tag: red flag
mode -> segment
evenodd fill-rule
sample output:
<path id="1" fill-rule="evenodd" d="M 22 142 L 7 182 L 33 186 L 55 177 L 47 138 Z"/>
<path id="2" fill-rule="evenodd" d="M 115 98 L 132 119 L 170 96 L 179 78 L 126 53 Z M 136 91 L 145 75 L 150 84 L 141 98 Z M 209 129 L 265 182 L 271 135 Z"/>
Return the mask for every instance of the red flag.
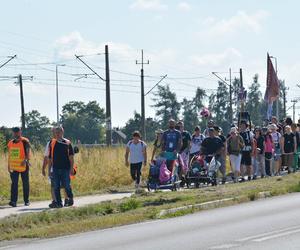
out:
<path id="1" fill-rule="evenodd" d="M 279 81 L 277 75 L 275 71 L 271 60 L 269 54 L 267 54 L 267 83 L 265 95 L 265 101 L 269 102 L 267 103 L 272 103 L 277 99 L 279 98 Z"/>

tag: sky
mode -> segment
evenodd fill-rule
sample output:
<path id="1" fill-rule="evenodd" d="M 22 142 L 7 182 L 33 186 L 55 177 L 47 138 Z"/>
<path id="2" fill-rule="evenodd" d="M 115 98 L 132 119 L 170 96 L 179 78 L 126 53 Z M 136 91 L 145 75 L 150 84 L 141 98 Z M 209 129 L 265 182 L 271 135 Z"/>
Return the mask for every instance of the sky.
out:
<path id="1" fill-rule="evenodd" d="M 140 65 L 136 65 L 136 60 L 141 60 L 141 50 L 144 49 L 144 58 L 150 62 L 144 66 L 146 92 L 160 80 L 161 76 L 168 74 L 161 84 L 170 86 L 171 90 L 175 91 L 179 100 L 193 97 L 197 87 L 205 88 L 208 94 L 216 90 L 217 80 L 211 73 L 217 71 L 222 78 L 229 78 L 229 68 L 233 69 L 233 77 L 238 77 L 237 71 L 242 67 L 245 86 L 249 86 L 255 73 L 259 74 L 259 80 L 263 94 L 265 89 L 267 64 L 267 51 L 278 60 L 278 78 L 284 79 L 288 89 L 288 108 L 292 105 L 291 100 L 300 97 L 300 90 L 297 86 L 300 82 L 300 35 L 296 26 L 300 21 L 299 13 L 300 1 L 294 0 L 183 0 L 87 0 L 83 1 L 59 0 L 12 0 L 8 1 L 0 0 L 1 6 L 0 25 L 0 65 L 6 61 L 9 56 L 18 55 L 11 62 L 0 69 L 0 126 L 14 126 L 20 124 L 20 99 L 19 90 L 15 77 L 20 73 L 24 78 L 25 113 L 35 109 L 52 120 L 56 120 L 55 72 L 56 64 L 65 65 L 58 67 L 60 109 L 66 103 L 74 100 L 86 102 L 95 100 L 105 109 L 105 83 L 90 72 L 74 55 L 83 55 L 82 59 L 87 63 L 101 76 L 105 79 L 105 65 L 104 50 L 106 43 L 109 47 L 110 61 L 112 119 L 112 126 L 123 126 L 127 120 L 133 116 L 134 111 L 140 112 Z M 155 111 L 152 106 L 155 90 L 146 96 L 146 117 L 155 117 Z"/>

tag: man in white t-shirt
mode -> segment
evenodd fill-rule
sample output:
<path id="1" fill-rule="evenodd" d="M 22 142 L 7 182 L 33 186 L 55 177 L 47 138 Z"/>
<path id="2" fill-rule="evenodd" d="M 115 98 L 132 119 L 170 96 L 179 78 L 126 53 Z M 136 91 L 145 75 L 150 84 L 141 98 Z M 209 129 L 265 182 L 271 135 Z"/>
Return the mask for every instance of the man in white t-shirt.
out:
<path id="1" fill-rule="evenodd" d="M 126 148 L 125 158 L 125 162 L 126 166 L 130 166 L 130 173 L 132 178 L 135 182 L 135 186 L 137 190 L 138 189 L 140 185 L 141 174 L 141 170 L 143 163 L 145 167 L 147 163 L 147 147 L 146 143 L 141 140 L 141 136 L 139 132 L 135 131 L 133 134 L 133 139 L 128 142 Z"/>

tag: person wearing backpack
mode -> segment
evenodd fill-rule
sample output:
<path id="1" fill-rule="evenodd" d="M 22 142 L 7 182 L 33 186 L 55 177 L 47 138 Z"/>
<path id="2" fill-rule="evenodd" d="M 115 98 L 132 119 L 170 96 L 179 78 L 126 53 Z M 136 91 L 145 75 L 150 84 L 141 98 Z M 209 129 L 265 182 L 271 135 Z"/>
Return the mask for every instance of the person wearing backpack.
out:
<path id="1" fill-rule="evenodd" d="M 260 127 L 256 127 L 254 130 L 255 133 L 254 138 L 253 158 L 253 169 L 254 173 L 253 177 L 254 181 L 260 173 L 260 177 L 263 178 L 266 176 L 265 165 L 265 139 L 263 135 L 262 134 L 262 130 Z"/>
<path id="2" fill-rule="evenodd" d="M 296 136 L 292 133 L 291 128 L 289 125 L 286 125 L 285 128 L 285 132 L 281 139 L 281 148 L 283 156 L 283 162 L 282 166 L 284 167 L 284 166 L 288 168 L 288 173 L 292 173 L 291 172 L 293 165 L 294 155 L 297 151 L 297 149 Z"/>
<path id="3" fill-rule="evenodd" d="M 264 141 L 265 163 L 265 167 L 266 175 L 270 177 L 272 176 L 272 172 L 271 168 L 273 159 L 274 147 L 273 139 L 272 138 L 271 131 L 266 127 L 262 128 L 262 130 L 264 137 Z"/>
<path id="4" fill-rule="evenodd" d="M 245 171 L 248 176 L 248 181 L 252 180 L 251 179 L 252 165 L 252 157 L 251 157 L 253 145 L 253 134 L 248 127 L 250 127 L 249 126 L 247 122 L 248 121 L 242 120 L 240 124 L 240 134 L 244 141 L 245 146 L 244 147 L 242 150 L 241 169 L 242 178 L 241 180 L 242 182 L 245 181 L 244 175 L 245 177 Z"/>
<path id="5" fill-rule="evenodd" d="M 300 135 L 298 130 L 297 129 L 297 124 L 293 123 L 291 126 L 292 131 L 295 135 L 296 139 L 297 151 L 294 155 L 293 170 L 295 173 L 298 169 L 299 154 L 300 150 Z"/>
<path id="6" fill-rule="evenodd" d="M 241 150 L 243 149 L 244 145 L 244 141 L 242 137 L 239 134 L 236 128 L 232 127 L 230 131 L 230 135 L 227 139 L 227 151 L 230 159 L 232 174 L 232 178 L 235 184 L 237 182 L 241 172 L 240 168 L 241 162 Z"/>
<path id="7" fill-rule="evenodd" d="M 281 138 L 282 136 L 278 130 L 278 129 L 277 125 L 273 123 L 268 127 L 270 128 L 273 141 L 274 145 L 274 151 L 273 164 L 272 171 L 274 175 L 278 175 L 280 174 L 281 162 L 281 156 L 282 154 L 280 144 Z"/>
<path id="8" fill-rule="evenodd" d="M 30 157 L 30 144 L 28 139 L 22 136 L 22 130 L 18 127 L 14 127 L 12 130 L 14 139 L 10 140 L 7 147 L 8 149 L 8 171 L 10 175 L 11 181 L 11 196 L 9 204 L 10 206 L 15 207 L 17 206 L 18 194 L 18 185 L 19 175 L 21 175 L 22 182 L 23 186 L 23 197 L 25 206 L 30 206 L 29 197 L 29 169 L 30 165 L 29 161 Z"/>
<path id="9" fill-rule="evenodd" d="M 49 157 L 50 165 L 52 168 L 52 179 L 54 186 L 55 202 L 48 205 L 51 208 L 60 208 L 63 206 L 60 192 L 62 187 L 64 187 L 68 198 L 64 205 L 65 206 L 71 206 L 74 204 L 73 195 L 72 189 L 70 183 L 70 175 L 74 175 L 74 152 L 73 147 L 70 141 L 63 137 L 64 130 L 61 126 L 57 126 L 54 130 L 55 137 L 50 141 L 49 148 Z"/>
<path id="10" fill-rule="evenodd" d="M 141 173 L 142 165 L 146 166 L 147 162 L 147 146 L 145 142 L 141 140 L 141 136 L 139 131 L 135 131 L 133 134 L 133 138 L 127 143 L 126 147 L 125 158 L 125 162 L 126 166 L 130 166 L 130 174 L 132 178 L 133 181 L 135 181 L 135 187 L 137 191 L 140 187 Z"/>

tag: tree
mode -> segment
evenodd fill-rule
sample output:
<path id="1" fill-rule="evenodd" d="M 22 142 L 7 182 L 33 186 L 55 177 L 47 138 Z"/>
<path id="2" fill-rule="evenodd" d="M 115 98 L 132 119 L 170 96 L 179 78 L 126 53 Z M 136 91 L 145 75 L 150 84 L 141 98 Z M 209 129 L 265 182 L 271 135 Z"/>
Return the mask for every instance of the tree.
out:
<path id="1" fill-rule="evenodd" d="M 28 137 L 33 145 L 37 147 L 43 145 L 48 141 L 51 136 L 50 121 L 46 116 L 42 116 L 37 110 L 32 110 L 32 111 L 25 114 L 25 122 L 26 130 L 24 131 L 24 135 Z"/>
<path id="2" fill-rule="evenodd" d="M 264 101 L 262 97 L 262 94 L 260 90 L 260 85 L 258 82 L 258 74 L 256 74 L 253 78 L 253 82 L 249 88 L 247 95 L 246 107 L 246 111 L 248 111 L 251 117 L 251 119 L 254 125 L 256 125 L 261 126 L 266 116 L 266 110 L 264 110 L 265 104 L 264 106 Z"/>
<path id="3" fill-rule="evenodd" d="M 279 119 L 283 119 L 286 118 L 286 114 L 284 112 L 284 92 L 286 91 L 285 82 L 284 80 L 279 80 L 279 91 L 280 91 L 278 107 L 279 107 Z M 277 107 L 276 100 L 273 104 L 273 111 L 272 113 L 275 117 L 277 113 Z"/>
<path id="4" fill-rule="evenodd" d="M 104 135 L 103 128 L 105 121 L 105 116 L 104 109 L 102 109 L 96 101 L 91 101 L 86 104 L 82 102 L 73 101 L 66 104 L 62 107 L 62 111 L 61 122 L 65 130 L 65 135 L 66 137 L 76 141 L 79 140 L 83 143 L 99 143 L 104 141 Z"/>
<path id="5" fill-rule="evenodd" d="M 184 98 L 181 104 L 183 111 L 182 116 L 183 114 L 183 118 L 185 129 L 189 131 L 194 131 L 195 126 L 201 125 L 200 124 L 199 115 L 200 111 L 204 106 L 204 101 L 206 97 L 206 91 L 200 88 L 197 88 L 195 96 L 192 100 L 187 100 L 189 99 Z"/>
<path id="6" fill-rule="evenodd" d="M 126 123 L 126 125 L 121 129 L 124 134 L 126 134 L 127 138 L 131 138 L 132 135 L 134 131 L 140 130 L 141 126 L 141 115 L 135 111 L 134 113 L 134 117 L 129 119 Z M 149 117 L 150 118 L 146 118 L 146 129 L 147 141 L 154 141 L 155 139 L 155 131 L 160 128 L 160 126 L 159 122 Z"/>
<path id="7" fill-rule="evenodd" d="M 180 112 L 181 105 L 178 101 L 176 95 L 176 93 L 171 91 L 169 85 L 165 86 L 158 86 L 158 90 L 155 94 L 155 96 L 152 100 L 156 103 L 152 106 L 156 108 L 156 115 L 159 119 L 159 121 L 164 129 L 165 128 L 166 128 L 168 124 L 168 120 L 172 118 L 173 119 L 177 120 Z"/>
<path id="8" fill-rule="evenodd" d="M 209 108 L 212 113 L 213 120 L 214 120 L 217 125 L 223 128 L 223 130 L 228 131 L 230 126 L 229 116 L 230 112 L 229 113 L 230 108 L 229 101 L 229 91 L 226 85 L 222 82 L 218 82 L 218 85 L 217 92 L 210 95 L 209 100 Z"/>

